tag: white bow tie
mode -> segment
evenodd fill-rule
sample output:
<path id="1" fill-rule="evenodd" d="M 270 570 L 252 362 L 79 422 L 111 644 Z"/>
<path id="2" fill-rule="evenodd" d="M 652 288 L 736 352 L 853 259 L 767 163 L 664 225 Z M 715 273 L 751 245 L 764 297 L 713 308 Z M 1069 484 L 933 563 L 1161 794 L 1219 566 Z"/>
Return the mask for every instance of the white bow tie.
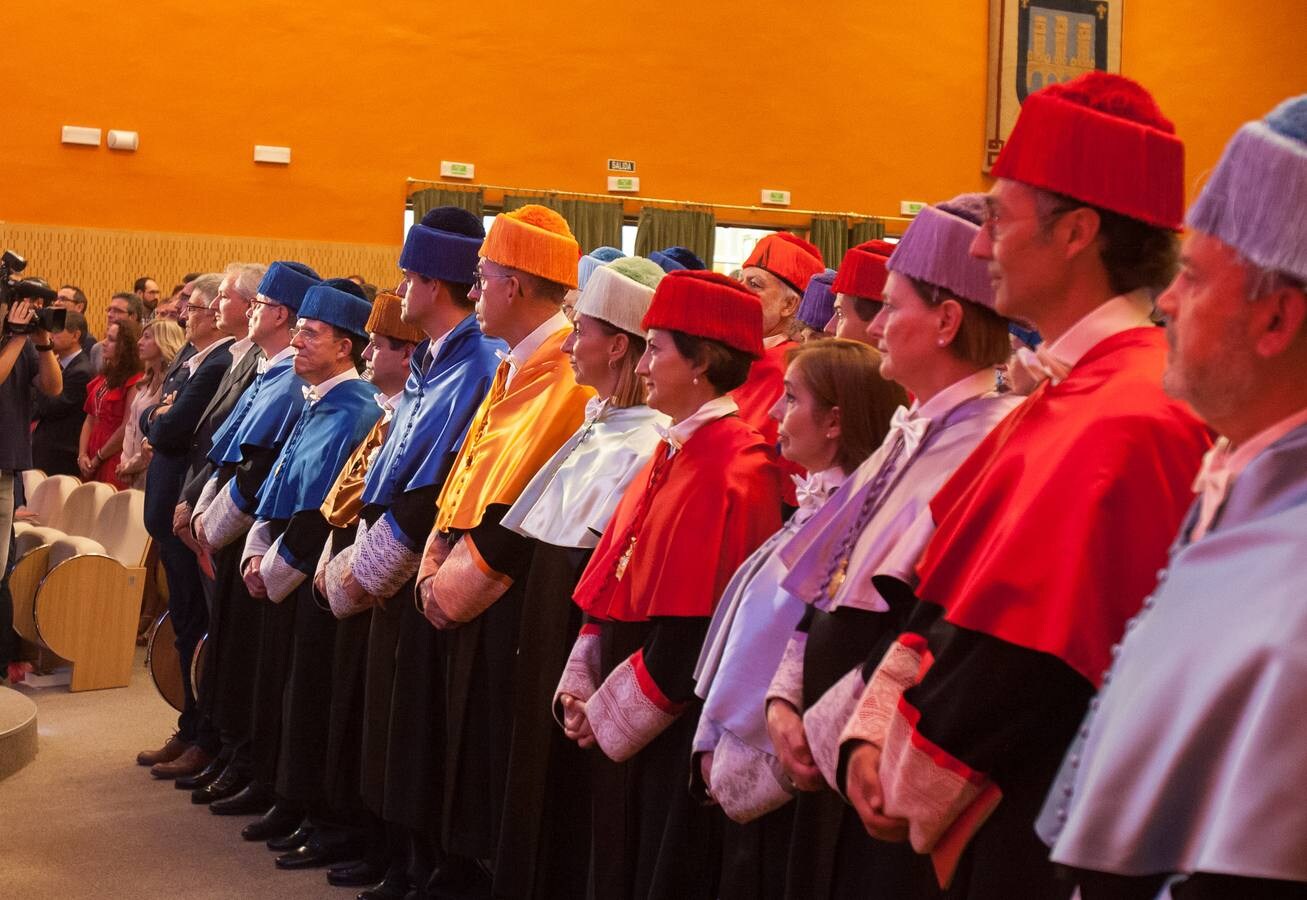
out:
<path id="1" fill-rule="evenodd" d="M 909 412 L 907 408 L 900 406 L 895 411 L 890 422 L 890 435 L 897 431 L 902 434 L 904 443 L 904 455 L 910 457 L 920 444 L 931 424 L 931 420 Z"/>
<path id="2" fill-rule="evenodd" d="M 508 364 L 511 370 L 515 371 L 518 367 L 517 363 L 510 353 L 506 352 L 501 349 L 495 349 L 495 355 L 500 361 Z"/>
<path id="3" fill-rule="evenodd" d="M 316 391 L 316 386 L 307 385 L 302 387 L 302 395 L 309 404 L 316 404 L 320 399 L 320 398 Z"/>
<path id="4" fill-rule="evenodd" d="M 1199 516 L 1190 533 L 1190 541 L 1197 541 L 1206 534 L 1228 493 L 1234 474 L 1229 467 L 1231 452 L 1229 441 L 1223 437 L 1218 439 L 1205 455 L 1199 472 L 1192 486 L 1199 499 Z"/>
<path id="5" fill-rule="evenodd" d="M 799 509 L 807 511 L 814 510 L 826 501 L 832 492 L 831 486 L 827 484 L 825 480 L 816 475 L 803 476 L 795 474 L 790 476 L 795 486 L 797 502 Z"/>
<path id="6" fill-rule="evenodd" d="M 652 426 L 659 435 L 671 448 L 674 451 L 681 449 L 682 443 L 673 433 L 672 428 L 656 423 Z"/>
<path id="7" fill-rule="evenodd" d="M 1049 380 L 1053 385 L 1057 385 L 1066 378 L 1070 371 L 1070 367 L 1060 360 L 1048 349 L 1046 344 L 1042 344 L 1033 351 L 1026 347 L 1019 348 L 1016 353 L 1017 362 L 1026 369 L 1030 381 L 1032 381 L 1031 390 L 1044 380 Z M 1020 384 L 1020 377 L 1013 378 L 1014 384 Z"/>

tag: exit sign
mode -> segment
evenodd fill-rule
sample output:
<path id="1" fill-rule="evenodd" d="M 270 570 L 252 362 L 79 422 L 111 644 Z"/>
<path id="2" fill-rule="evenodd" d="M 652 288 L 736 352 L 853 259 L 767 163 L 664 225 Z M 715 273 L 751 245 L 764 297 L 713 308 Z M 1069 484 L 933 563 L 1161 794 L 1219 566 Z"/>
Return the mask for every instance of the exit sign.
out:
<path id="1" fill-rule="evenodd" d="M 448 178 L 462 178 L 469 179 L 473 178 L 475 169 L 474 164 L 465 162 L 445 161 L 441 161 L 441 176 Z"/>
<path id="2" fill-rule="evenodd" d="M 628 173 L 634 173 L 636 170 L 636 162 L 631 160 L 611 159 L 607 160 L 607 170 L 611 172 Z"/>
<path id="3" fill-rule="evenodd" d="M 609 176 L 607 180 L 608 182 L 608 190 L 611 192 L 623 192 L 634 193 L 640 190 L 639 178 L 632 176 Z"/>
<path id="4" fill-rule="evenodd" d="M 900 206 L 901 215 L 908 217 L 915 216 L 921 212 L 928 204 L 921 201 L 901 201 Z"/>
<path id="5" fill-rule="evenodd" d="M 761 192 L 761 203 L 769 205 L 781 205 L 786 206 L 790 204 L 791 200 L 791 193 L 788 191 L 769 189 L 763 189 Z"/>

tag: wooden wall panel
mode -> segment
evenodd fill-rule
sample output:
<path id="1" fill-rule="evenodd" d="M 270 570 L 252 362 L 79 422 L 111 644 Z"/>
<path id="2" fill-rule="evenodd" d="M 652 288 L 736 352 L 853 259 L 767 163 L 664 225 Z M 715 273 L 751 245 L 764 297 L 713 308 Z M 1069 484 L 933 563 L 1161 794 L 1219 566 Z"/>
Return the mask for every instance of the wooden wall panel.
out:
<path id="1" fill-rule="evenodd" d="M 194 271 L 221 271 L 229 262 L 267 262 L 290 259 L 306 262 L 325 277 L 340 277 L 357 274 L 385 289 L 394 286 L 399 280 L 398 260 L 399 246 L 154 232 L 79 228 L 0 222 L 0 249 L 11 249 L 29 261 L 25 275 L 40 275 L 56 287 L 66 283 L 80 286 L 89 298 L 88 317 L 93 333 L 103 337 L 107 302 L 113 292 L 130 290 L 137 276 L 148 275 L 156 279 L 165 296 L 184 274 Z"/>

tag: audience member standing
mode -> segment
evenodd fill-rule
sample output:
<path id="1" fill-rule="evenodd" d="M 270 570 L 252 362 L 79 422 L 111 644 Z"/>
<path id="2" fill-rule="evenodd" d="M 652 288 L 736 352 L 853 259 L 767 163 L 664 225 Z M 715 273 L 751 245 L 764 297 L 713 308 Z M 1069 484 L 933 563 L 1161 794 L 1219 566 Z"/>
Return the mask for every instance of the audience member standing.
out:
<path id="1" fill-rule="evenodd" d="M 140 422 L 144 413 L 161 402 L 165 374 L 186 342 L 184 331 L 174 322 L 157 319 L 145 327 L 139 345 L 139 355 L 144 368 L 144 376 L 138 385 L 125 422 L 122 451 L 116 474 L 121 481 L 134 488 L 144 488 L 146 469 L 153 453 L 144 445 L 144 434 Z M 68 384 L 68 369 L 65 367 L 65 384 Z"/>
<path id="2" fill-rule="evenodd" d="M 37 396 L 32 435 L 32 462 L 34 467 L 50 474 L 80 475 L 78 464 L 79 438 L 86 414 L 84 409 L 88 385 L 94 374 L 89 357 L 81 343 L 86 331 L 85 318 L 79 313 L 69 309 L 64 331 L 51 334 L 50 340 L 63 373 L 63 390 L 58 397 Z"/>
<path id="3" fill-rule="evenodd" d="M 125 415 L 134 398 L 137 385 L 143 376 L 138 344 L 140 327 L 129 318 L 110 325 L 102 345 L 104 349 L 103 370 L 89 382 L 84 408 L 87 415 L 82 427 L 78 450 L 78 466 L 83 480 L 101 481 L 122 489 L 129 485 L 119 480 L 116 472 L 125 430 Z"/>
<path id="4" fill-rule="evenodd" d="M 124 292 L 114 294 L 109 303 L 106 314 L 107 322 L 110 326 L 125 319 L 129 319 L 135 322 L 139 328 L 143 320 L 143 307 L 139 299 L 135 294 Z M 103 370 L 105 347 L 106 341 L 102 340 L 93 345 L 90 350 L 92 365 L 96 375 Z"/>
<path id="5" fill-rule="evenodd" d="M 56 299 L 53 305 L 57 308 L 61 308 L 76 312 L 85 317 L 88 303 L 88 299 L 80 287 L 65 284 L 58 290 Z M 89 352 L 99 339 L 90 331 L 89 324 L 83 330 L 80 340 L 80 345 L 83 351 Z"/>

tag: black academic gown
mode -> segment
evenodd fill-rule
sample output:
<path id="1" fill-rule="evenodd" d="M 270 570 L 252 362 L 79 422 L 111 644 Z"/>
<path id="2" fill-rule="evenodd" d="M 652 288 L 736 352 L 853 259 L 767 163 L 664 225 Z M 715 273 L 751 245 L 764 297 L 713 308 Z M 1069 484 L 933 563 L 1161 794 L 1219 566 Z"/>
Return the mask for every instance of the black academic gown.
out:
<path id="1" fill-rule="evenodd" d="M 581 626 L 582 613 L 570 598 L 591 551 L 535 542 L 524 587 L 520 632 L 530 638 L 519 643 L 513 699 L 513 724 L 505 792 L 505 812 L 500 825 L 497 859 L 509 863 L 495 866 L 493 896 L 520 898 L 580 897 L 585 893 L 589 855 L 590 755 L 566 737 L 551 713 L 552 699 Z"/>

